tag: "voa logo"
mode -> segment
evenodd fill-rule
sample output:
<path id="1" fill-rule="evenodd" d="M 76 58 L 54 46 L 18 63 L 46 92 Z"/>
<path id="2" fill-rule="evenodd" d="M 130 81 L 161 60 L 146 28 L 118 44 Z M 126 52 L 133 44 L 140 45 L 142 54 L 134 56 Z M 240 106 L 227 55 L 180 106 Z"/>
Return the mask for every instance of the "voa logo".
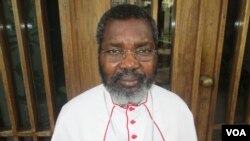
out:
<path id="1" fill-rule="evenodd" d="M 244 129 L 226 129 L 227 136 L 246 136 L 246 133 Z"/>
<path id="2" fill-rule="evenodd" d="M 249 139 L 250 133 L 250 125 L 222 125 L 222 141 L 228 141 L 230 140 L 237 141 L 235 140 L 240 141 L 250 141 Z"/>

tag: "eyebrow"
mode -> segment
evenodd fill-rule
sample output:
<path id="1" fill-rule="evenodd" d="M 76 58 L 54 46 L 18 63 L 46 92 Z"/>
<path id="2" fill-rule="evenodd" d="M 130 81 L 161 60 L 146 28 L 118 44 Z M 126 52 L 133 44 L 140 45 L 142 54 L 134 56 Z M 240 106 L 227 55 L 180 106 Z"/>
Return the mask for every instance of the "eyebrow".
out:
<path id="1" fill-rule="evenodd" d="M 150 41 L 144 41 L 140 42 L 136 42 L 134 45 L 135 48 L 142 47 L 140 46 L 150 45 L 154 46 L 154 43 Z M 118 47 L 121 48 L 124 46 L 123 42 L 109 42 L 107 45 L 114 47 Z"/>
<path id="2" fill-rule="evenodd" d="M 119 47 L 123 46 L 123 43 L 121 42 L 110 42 L 109 45 L 117 47 Z"/>
<path id="3" fill-rule="evenodd" d="M 139 42 L 134 45 L 137 46 L 142 46 L 150 44 L 150 45 L 154 45 L 153 42 L 147 41 L 143 41 L 145 42 Z"/>

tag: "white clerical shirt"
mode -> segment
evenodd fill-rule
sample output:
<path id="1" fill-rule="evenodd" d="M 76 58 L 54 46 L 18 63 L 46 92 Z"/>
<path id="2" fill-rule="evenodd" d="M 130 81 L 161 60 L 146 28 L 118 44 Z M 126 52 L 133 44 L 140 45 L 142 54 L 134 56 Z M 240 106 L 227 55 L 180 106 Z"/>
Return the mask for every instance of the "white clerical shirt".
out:
<path id="1" fill-rule="evenodd" d="M 154 85 L 152 87 L 148 92 L 147 98 L 137 106 L 129 105 L 122 107 L 113 102 L 109 93 L 103 85 L 100 85 L 81 94 L 67 103 L 62 109 L 58 118 L 54 132 L 52 137 L 52 141 L 197 141 L 196 133 L 192 114 L 184 102 L 177 95 L 158 86 Z"/>

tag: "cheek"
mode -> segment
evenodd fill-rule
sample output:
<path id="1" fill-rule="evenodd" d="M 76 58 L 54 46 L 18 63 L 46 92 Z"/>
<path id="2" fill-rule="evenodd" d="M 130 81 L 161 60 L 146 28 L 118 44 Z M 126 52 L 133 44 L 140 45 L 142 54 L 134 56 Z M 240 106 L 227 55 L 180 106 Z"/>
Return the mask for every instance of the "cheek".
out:
<path id="1" fill-rule="evenodd" d="M 143 63 L 142 65 L 143 71 L 146 75 L 148 77 L 152 77 L 154 75 L 155 69 L 155 65 L 156 67 L 155 63 L 151 62 L 147 62 L 149 63 Z"/>
<path id="2" fill-rule="evenodd" d="M 108 78 L 112 76 L 117 70 L 118 63 L 107 62 L 105 59 L 101 58 L 100 57 L 100 62 L 102 71 L 103 71 L 106 76 L 104 77 L 108 77 Z"/>
<path id="3" fill-rule="evenodd" d="M 157 67 L 158 56 L 155 56 L 155 57 L 152 61 L 143 63 L 142 65 L 143 71 L 146 75 L 148 77 L 153 77 L 155 75 Z"/>

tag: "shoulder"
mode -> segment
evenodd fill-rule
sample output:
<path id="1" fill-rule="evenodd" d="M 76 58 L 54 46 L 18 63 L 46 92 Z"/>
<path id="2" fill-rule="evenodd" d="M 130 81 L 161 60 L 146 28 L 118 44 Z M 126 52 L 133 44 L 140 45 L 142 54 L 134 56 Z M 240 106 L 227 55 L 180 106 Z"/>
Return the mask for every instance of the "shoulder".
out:
<path id="1" fill-rule="evenodd" d="M 174 93 L 168 90 L 156 85 L 153 85 L 151 89 L 152 98 L 154 103 L 157 103 L 158 107 L 165 107 L 166 110 L 171 110 L 169 111 L 175 110 L 175 112 L 180 111 L 178 112 L 182 112 L 184 111 L 188 113 L 190 112 L 190 110 L 186 103 L 181 97 Z"/>
<path id="2" fill-rule="evenodd" d="M 80 107 L 83 111 L 83 109 L 91 106 L 92 107 L 98 103 L 100 104 L 104 102 L 104 88 L 103 84 L 96 86 L 80 94 L 69 101 L 63 106 L 63 110 L 65 111 L 70 110 L 70 111 L 74 110 L 78 111 Z"/>
<path id="3" fill-rule="evenodd" d="M 164 103 L 168 102 L 166 101 L 173 103 L 171 102 L 178 103 L 185 103 L 178 95 L 166 89 L 156 85 L 152 85 L 151 91 L 153 98 L 154 98 L 161 101 L 165 101 Z"/>
<path id="4" fill-rule="evenodd" d="M 108 121 L 108 115 L 107 115 L 105 110 L 104 89 L 105 89 L 103 85 L 100 85 L 93 88 L 82 93 L 71 100 L 64 105 L 59 114 L 56 123 L 55 129 L 54 131 L 52 140 L 62 140 L 66 141 L 71 140 L 84 140 L 86 139 L 81 139 L 79 138 L 87 137 L 89 132 L 97 133 L 98 135 L 99 129 L 100 128 L 94 128 L 90 125 L 97 125 L 101 128 L 105 129 L 105 122 L 102 121 Z"/>
<path id="5" fill-rule="evenodd" d="M 156 121 L 162 130 L 164 135 L 169 137 L 169 140 L 181 140 L 189 140 L 196 141 L 196 132 L 192 113 L 187 105 L 183 99 L 176 94 L 170 91 L 155 85 L 153 85 L 151 89 L 151 95 L 155 112 L 155 117 Z"/>
<path id="6" fill-rule="evenodd" d="M 164 118 L 169 119 L 171 119 L 171 121 L 180 122 L 181 122 L 184 120 L 190 120 L 192 123 L 193 117 L 192 113 L 187 104 L 181 97 L 174 93 L 170 91 L 160 87 L 156 85 L 153 85 L 151 89 L 152 99 L 154 105 L 156 110 L 161 112 L 163 116 L 167 116 Z"/>

